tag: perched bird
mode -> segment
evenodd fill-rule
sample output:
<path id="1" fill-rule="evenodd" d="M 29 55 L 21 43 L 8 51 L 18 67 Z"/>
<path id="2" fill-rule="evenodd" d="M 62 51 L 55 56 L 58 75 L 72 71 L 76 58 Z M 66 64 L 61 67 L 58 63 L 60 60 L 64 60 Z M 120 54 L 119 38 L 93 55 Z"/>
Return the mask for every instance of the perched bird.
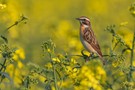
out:
<path id="1" fill-rule="evenodd" d="M 105 61 L 104 61 L 102 53 L 100 47 L 96 38 L 93 31 L 91 26 L 90 19 L 84 16 L 79 17 L 81 18 L 77 18 L 75 19 L 79 20 L 80 24 L 80 39 L 83 45 L 87 51 L 91 53 L 92 56 L 95 52 L 99 57 L 100 59 L 103 63 L 104 65 L 105 63 Z"/>

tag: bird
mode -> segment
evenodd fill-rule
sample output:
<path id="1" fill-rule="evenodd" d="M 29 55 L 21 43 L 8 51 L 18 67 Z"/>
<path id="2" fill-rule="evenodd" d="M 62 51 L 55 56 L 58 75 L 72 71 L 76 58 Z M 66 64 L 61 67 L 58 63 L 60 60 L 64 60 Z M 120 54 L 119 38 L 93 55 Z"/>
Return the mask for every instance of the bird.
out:
<path id="1" fill-rule="evenodd" d="M 91 23 L 89 18 L 85 16 L 81 16 L 81 17 L 75 19 L 78 20 L 79 20 L 80 24 L 80 30 L 79 31 L 80 35 L 80 39 L 84 47 L 90 54 L 90 56 L 94 56 L 92 55 L 97 54 L 102 62 L 104 66 L 105 64 L 105 59 L 104 61 L 103 56 L 98 42 L 95 35 L 93 30 L 92 29 Z"/>

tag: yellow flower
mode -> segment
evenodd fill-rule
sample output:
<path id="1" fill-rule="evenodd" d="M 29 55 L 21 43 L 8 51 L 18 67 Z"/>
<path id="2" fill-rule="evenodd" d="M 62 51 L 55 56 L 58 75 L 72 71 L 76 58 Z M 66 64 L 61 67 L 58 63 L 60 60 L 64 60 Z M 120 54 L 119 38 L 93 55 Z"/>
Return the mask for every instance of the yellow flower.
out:
<path id="1" fill-rule="evenodd" d="M 14 67 L 14 66 L 15 65 L 11 64 L 7 66 L 6 71 L 7 72 L 9 73 L 10 77 L 13 77 Z"/>
<path id="2" fill-rule="evenodd" d="M 113 67 L 117 67 L 119 63 L 117 62 L 119 61 L 113 61 L 112 65 Z"/>
<path id="3" fill-rule="evenodd" d="M 51 50 L 49 49 L 47 49 L 47 52 L 51 52 Z"/>
<path id="4" fill-rule="evenodd" d="M 133 35 L 133 31 L 132 33 L 131 31 L 126 29 L 122 29 L 122 32 L 120 29 L 118 32 L 122 37 L 127 45 L 131 48 L 132 46 Z"/>
<path id="5" fill-rule="evenodd" d="M 43 84 L 45 82 L 46 78 L 43 76 L 39 75 L 39 79 Z"/>
<path id="6" fill-rule="evenodd" d="M 52 61 L 56 62 L 60 62 L 59 58 L 55 57 L 57 58 L 52 58 Z"/>
<path id="7" fill-rule="evenodd" d="M 69 85 L 71 85 L 73 83 L 72 80 L 68 79 L 63 82 L 59 82 L 58 85 L 60 85 L 62 87 L 69 87 Z"/>
<path id="8" fill-rule="evenodd" d="M 133 62 L 133 66 L 135 66 L 135 59 Z"/>
<path id="9" fill-rule="evenodd" d="M 21 60 L 25 59 L 25 53 L 23 49 L 24 48 L 18 48 L 20 49 L 16 50 L 13 56 L 13 59 L 16 61 L 18 61 L 19 66 L 23 66 L 19 64 L 21 63 L 19 62 L 21 58 Z"/>
<path id="10" fill-rule="evenodd" d="M 76 64 L 78 62 L 73 58 L 71 58 L 71 63 Z"/>
<path id="11" fill-rule="evenodd" d="M 14 77 L 15 84 L 19 86 L 19 85 L 22 81 L 21 80 L 21 74 L 20 69 L 16 68 L 14 74 L 13 78 Z"/>
<path id="12" fill-rule="evenodd" d="M 2 9 L 6 8 L 6 4 L 0 4 L 0 9 Z"/>
<path id="13" fill-rule="evenodd" d="M 106 74 L 104 70 L 100 67 L 98 65 L 97 70 L 97 72 L 101 75 L 105 75 Z"/>
<path id="14" fill-rule="evenodd" d="M 22 62 L 18 61 L 18 68 L 22 68 L 24 66 Z"/>
<path id="15" fill-rule="evenodd" d="M 76 86 L 75 85 L 74 90 L 91 90 L 89 88 L 82 86 Z"/>
<path id="16" fill-rule="evenodd" d="M 86 89 L 84 90 L 89 90 L 90 87 L 94 89 L 95 90 L 102 90 L 102 88 L 100 84 L 100 82 L 101 84 L 104 79 L 104 82 L 106 78 L 106 74 L 105 71 L 101 68 L 103 67 L 97 66 L 93 68 L 92 69 L 92 65 L 91 67 L 92 64 L 90 63 L 87 64 L 83 66 L 82 67 L 80 71 L 78 76 L 75 77 L 78 78 L 80 80 L 80 84 L 79 87 L 75 87 L 75 90 L 78 90 L 76 89 L 81 90 L 82 88 L 82 87 Z M 89 64 L 90 64 L 91 64 L 90 66 Z"/>
<path id="17" fill-rule="evenodd" d="M 72 70 L 72 67 L 68 66 L 67 65 L 66 70 L 67 74 L 70 74 Z"/>
<path id="18" fill-rule="evenodd" d="M 45 63 L 45 67 L 49 68 L 48 69 L 52 68 L 52 64 L 51 63 L 47 63 L 46 65 Z"/>
<path id="19" fill-rule="evenodd" d="M 56 90 L 54 86 L 53 87 L 52 85 L 51 90 Z"/>
<path id="20" fill-rule="evenodd" d="M 15 54 L 14 53 L 13 58 L 15 61 L 19 60 L 19 58 L 17 54 Z"/>
<path id="21" fill-rule="evenodd" d="M 120 26 L 125 26 L 129 23 L 127 22 L 124 22 L 120 23 Z"/>
<path id="22" fill-rule="evenodd" d="M 135 11 L 133 11 L 132 14 L 135 15 Z"/>
<path id="23" fill-rule="evenodd" d="M 23 48 L 19 48 L 19 49 L 15 51 L 15 54 L 20 55 L 18 56 L 22 59 L 25 59 L 25 53 Z"/>

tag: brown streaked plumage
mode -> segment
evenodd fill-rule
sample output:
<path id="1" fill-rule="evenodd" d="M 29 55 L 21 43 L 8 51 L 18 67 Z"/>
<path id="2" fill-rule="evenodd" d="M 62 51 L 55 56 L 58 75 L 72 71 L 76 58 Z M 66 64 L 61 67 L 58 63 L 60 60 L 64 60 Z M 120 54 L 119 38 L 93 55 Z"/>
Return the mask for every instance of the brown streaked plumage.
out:
<path id="1" fill-rule="evenodd" d="M 101 50 L 97 40 L 96 39 L 96 38 L 93 31 L 91 27 L 90 19 L 84 16 L 83 16 L 79 18 L 75 18 L 80 21 L 80 39 L 83 45 L 86 49 L 88 51 L 93 54 L 94 53 L 96 53 L 99 57 L 103 63 L 104 64 L 106 63 L 104 62 Z"/>

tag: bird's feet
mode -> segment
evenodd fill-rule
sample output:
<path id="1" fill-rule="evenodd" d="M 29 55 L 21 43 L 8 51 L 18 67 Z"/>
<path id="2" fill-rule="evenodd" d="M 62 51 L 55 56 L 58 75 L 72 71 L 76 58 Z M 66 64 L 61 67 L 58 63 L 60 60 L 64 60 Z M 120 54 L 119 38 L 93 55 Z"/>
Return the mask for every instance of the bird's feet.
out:
<path id="1" fill-rule="evenodd" d="M 87 62 L 93 59 L 94 55 L 94 53 L 92 53 L 88 56 L 86 56 L 85 61 L 86 62 Z"/>
<path id="2" fill-rule="evenodd" d="M 94 53 L 92 52 L 89 57 L 94 57 Z"/>
<path id="3" fill-rule="evenodd" d="M 93 51 L 92 54 L 91 52 L 89 56 L 85 54 L 84 55 L 84 50 L 82 50 L 81 53 L 82 54 L 84 59 L 85 59 L 85 62 L 87 62 L 92 59 L 93 59 L 94 55 Z"/>
<path id="4" fill-rule="evenodd" d="M 85 50 L 82 50 L 81 53 L 86 63 L 87 62 L 89 61 L 89 56 L 85 54 L 84 53 Z"/>

